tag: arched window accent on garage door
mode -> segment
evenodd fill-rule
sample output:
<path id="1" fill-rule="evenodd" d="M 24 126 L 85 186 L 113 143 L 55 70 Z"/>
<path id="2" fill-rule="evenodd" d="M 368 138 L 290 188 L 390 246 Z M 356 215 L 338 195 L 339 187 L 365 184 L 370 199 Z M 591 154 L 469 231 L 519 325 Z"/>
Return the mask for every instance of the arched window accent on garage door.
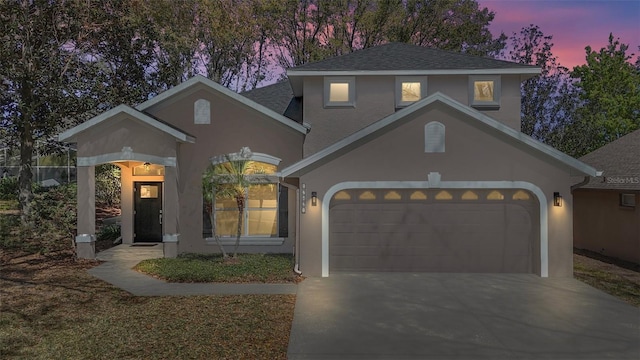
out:
<path id="1" fill-rule="evenodd" d="M 427 200 L 427 194 L 423 191 L 417 190 L 412 192 L 409 198 L 411 199 L 409 200 Z"/>
<path id="2" fill-rule="evenodd" d="M 334 199 L 337 200 L 349 200 L 351 199 L 351 195 L 346 191 L 343 190 L 338 192 L 334 195 Z"/>
<path id="3" fill-rule="evenodd" d="M 519 190 L 513 194 L 512 199 L 515 200 L 528 200 L 530 199 L 530 195 L 525 191 L 521 190 Z"/>
<path id="4" fill-rule="evenodd" d="M 445 152 L 445 128 L 444 124 L 434 121 L 425 125 L 424 129 L 425 135 L 425 153 L 441 153 Z"/>
<path id="5" fill-rule="evenodd" d="M 376 199 L 376 195 L 371 191 L 368 191 L 368 190 L 361 193 L 358 198 L 360 200 L 374 200 Z"/>
<path id="6" fill-rule="evenodd" d="M 462 200 L 478 200 L 478 195 L 474 192 L 470 190 L 468 190 L 463 193 L 461 197 Z"/>
<path id="7" fill-rule="evenodd" d="M 384 198 L 386 200 L 401 200 L 402 198 L 402 196 L 397 191 L 393 190 L 392 190 L 385 193 Z"/>
<path id="8" fill-rule="evenodd" d="M 486 199 L 489 200 L 504 200 L 504 195 L 500 192 L 496 190 L 493 190 L 487 195 Z"/>
<path id="9" fill-rule="evenodd" d="M 441 190 L 443 191 L 438 192 L 435 197 L 436 200 L 452 200 L 453 198 L 452 194 L 449 192 L 445 190 Z"/>

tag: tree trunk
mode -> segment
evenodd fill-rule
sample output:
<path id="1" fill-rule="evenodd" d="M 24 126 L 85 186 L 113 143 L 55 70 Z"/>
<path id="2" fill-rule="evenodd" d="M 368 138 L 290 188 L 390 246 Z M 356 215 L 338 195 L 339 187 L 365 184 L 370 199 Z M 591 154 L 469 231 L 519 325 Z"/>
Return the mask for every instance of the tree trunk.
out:
<path id="1" fill-rule="evenodd" d="M 244 203 L 244 195 L 242 196 L 237 196 L 236 199 L 237 204 L 238 208 L 238 223 L 236 240 L 235 244 L 233 257 L 237 259 L 237 252 L 239 247 L 240 239 L 242 232 L 243 221 Z"/>
<path id="2" fill-rule="evenodd" d="M 212 204 L 211 209 L 208 213 L 210 218 L 212 229 L 212 235 L 218 246 L 222 254 L 224 259 L 228 258 L 228 255 L 225 250 L 223 245 L 221 244 L 219 235 L 217 233 L 216 223 L 215 212 L 213 205 Z"/>
<path id="3" fill-rule="evenodd" d="M 31 125 L 27 114 L 23 114 L 23 127 L 21 128 L 20 139 L 20 160 L 19 183 L 19 201 L 21 213 L 21 223 L 24 228 L 30 228 L 32 224 L 32 219 L 31 219 L 33 195 L 32 190 L 32 180 L 33 176 L 31 167 L 34 144 L 31 129 Z"/>

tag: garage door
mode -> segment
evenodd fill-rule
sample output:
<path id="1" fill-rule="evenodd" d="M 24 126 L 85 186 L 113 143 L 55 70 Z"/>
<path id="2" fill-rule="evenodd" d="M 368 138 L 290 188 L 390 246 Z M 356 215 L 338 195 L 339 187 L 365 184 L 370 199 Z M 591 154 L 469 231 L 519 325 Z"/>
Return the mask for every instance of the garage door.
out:
<path id="1" fill-rule="evenodd" d="M 482 189 L 461 190 L 403 189 L 355 189 L 341 191 L 335 194 L 330 203 L 329 267 L 331 272 L 342 271 L 464 272 L 517 273 L 530 273 L 539 256 L 539 213 L 538 202 L 532 194 L 524 190 Z"/>

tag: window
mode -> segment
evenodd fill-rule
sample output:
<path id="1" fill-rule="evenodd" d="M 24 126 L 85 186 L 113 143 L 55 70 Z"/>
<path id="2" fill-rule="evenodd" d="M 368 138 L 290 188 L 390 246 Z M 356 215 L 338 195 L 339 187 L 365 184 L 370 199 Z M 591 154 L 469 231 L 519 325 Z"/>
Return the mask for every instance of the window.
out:
<path id="1" fill-rule="evenodd" d="M 326 77 L 324 80 L 324 89 L 325 107 L 355 107 L 355 77 Z"/>
<path id="2" fill-rule="evenodd" d="M 277 169 L 275 165 L 254 161 L 248 161 L 243 177 L 254 183 L 244 188 L 245 200 L 242 216 L 242 222 L 241 237 L 269 237 L 288 236 L 288 208 L 288 189 L 279 185 L 273 176 Z M 218 191 L 213 195 L 213 201 L 206 202 L 207 197 L 205 194 L 205 213 L 203 235 L 207 237 L 212 237 L 211 220 L 211 209 L 216 225 L 216 233 L 221 237 L 236 237 L 238 228 L 238 205 L 234 196 L 235 187 L 230 186 L 231 192 L 226 186 L 225 177 L 230 177 L 229 181 L 233 181 L 230 175 L 223 174 L 218 176 L 221 184 Z"/>
<path id="3" fill-rule="evenodd" d="M 415 102 L 420 100 L 426 96 L 426 87 L 427 81 L 425 77 L 418 77 L 405 76 L 401 77 L 396 77 L 396 107 L 402 107 L 410 105 Z"/>
<path id="4" fill-rule="evenodd" d="M 499 109 L 500 105 L 501 88 L 500 77 L 498 76 L 469 76 L 469 102 L 472 107 L 483 109 Z"/>
<path id="5" fill-rule="evenodd" d="M 623 193 L 621 194 L 620 195 L 620 206 L 627 207 L 635 207 L 636 205 L 636 198 L 635 194 Z"/>
<path id="6" fill-rule="evenodd" d="M 163 176 L 165 171 L 164 166 L 161 165 L 151 164 L 147 162 L 141 165 L 133 167 L 133 176 Z"/>

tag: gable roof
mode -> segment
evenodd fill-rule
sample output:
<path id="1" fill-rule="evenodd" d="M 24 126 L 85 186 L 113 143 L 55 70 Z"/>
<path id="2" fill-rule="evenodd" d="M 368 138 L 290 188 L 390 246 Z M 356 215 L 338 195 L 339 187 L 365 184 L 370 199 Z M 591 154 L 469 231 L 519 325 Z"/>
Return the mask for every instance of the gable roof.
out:
<path id="1" fill-rule="evenodd" d="M 565 165 L 570 169 L 580 174 L 594 176 L 598 175 L 596 169 L 576 159 L 509 127 L 502 123 L 443 94 L 438 92 L 392 114 L 331 145 L 320 151 L 291 165 L 280 172 L 281 177 L 292 176 L 299 176 L 324 163 L 338 157 L 348 151 L 354 146 L 358 146 L 380 136 L 394 127 L 394 123 L 435 103 L 441 103 L 454 109 L 482 123 L 500 133 L 516 144 L 524 147 L 538 154 L 551 158 Z"/>
<path id="2" fill-rule="evenodd" d="M 580 160 L 603 171 L 603 177 L 595 178 L 590 178 L 588 183 L 579 187 L 597 189 L 640 190 L 640 129 L 624 136 L 580 158 Z"/>
<path id="3" fill-rule="evenodd" d="M 449 74 L 453 70 L 464 71 L 464 73 L 489 73 L 494 74 L 498 71 L 522 74 L 540 74 L 540 67 L 455 52 L 402 43 L 388 43 L 320 61 L 301 65 L 287 70 L 287 75 L 309 75 L 314 72 L 379 72 L 388 71 L 392 72 L 405 71 L 411 71 L 411 74 L 417 74 L 416 71 L 440 71 L 447 70 Z"/>
<path id="4" fill-rule="evenodd" d="M 120 105 L 112 109 L 102 113 L 83 123 L 63 132 L 58 135 L 58 140 L 64 142 L 72 141 L 76 136 L 92 127 L 109 120 L 110 119 L 121 114 L 126 114 L 141 122 L 151 126 L 174 137 L 177 141 L 191 143 L 195 142 L 195 137 L 181 130 L 174 126 L 128 106 L 126 105 Z"/>
<path id="5" fill-rule="evenodd" d="M 153 98 L 138 105 L 136 109 L 140 111 L 144 111 L 149 108 L 166 100 L 177 97 L 185 96 L 198 89 L 204 87 L 219 93 L 238 103 L 245 108 L 254 110 L 263 114 L 278 122 L 290 127 L 304 134 L 308 133 L 308 128 L 286 117 L 270 108 L 256 102 L 247 97 L 241 95 L 201 75 L 196 75 L 190 79 L 168 90 L 161 93 Z"/>

